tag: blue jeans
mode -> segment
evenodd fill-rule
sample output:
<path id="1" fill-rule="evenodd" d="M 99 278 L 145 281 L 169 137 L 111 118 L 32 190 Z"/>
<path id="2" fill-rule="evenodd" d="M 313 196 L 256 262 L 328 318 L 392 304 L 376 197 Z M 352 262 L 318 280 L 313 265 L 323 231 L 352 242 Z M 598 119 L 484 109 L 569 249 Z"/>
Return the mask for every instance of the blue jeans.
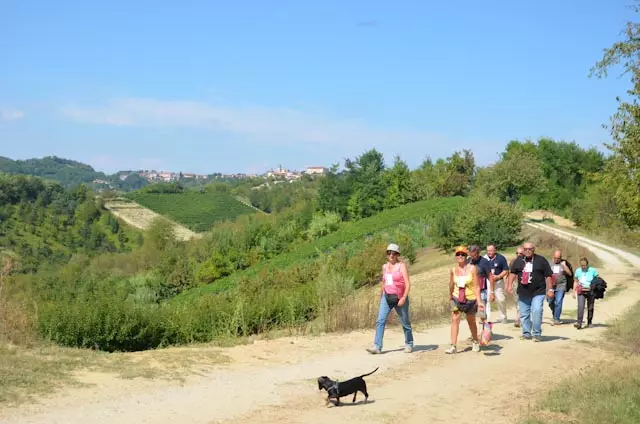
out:
<path id="1" fill-rule="evenodd" d="M 560 321 L 563 305 L 563 299 L 565 294 L 565 290 L 560 290 L 556 289 L 554 292 L 554 299 L 547 299 L 550 308 L 553 314 L 553 320 L 556 322 Z"/>
<path id="2" fill-rule="evenodd" d="M 543 308 L 545 296 L 546 295 L 542 294 L 531 297 L 533 298 L 519 296 L 519 311 L 523 337 L 529 337 L 541 337 L 542 326 Z M 533 324 L 533 330 L 532 327 L 532 322 Z"/>
<path id="3" fill-rule="evenodd" d="M 374 343 L 381 351 L 382 349 L 384 332 L 387 319 L 391 311 L 391 309 L 388 304 L 385 297 L 381 295 L 381 298 L 378 317 L 376 323 L 376 331 Z M 409 317 L 409 298 L 407 297 L 405 302 L 402 307 L 397 306 L 394 308 L 398 314 L 403 328 L 405 340 L 405 344 L 410 347 L 413 347 L 413 335 Z"/>

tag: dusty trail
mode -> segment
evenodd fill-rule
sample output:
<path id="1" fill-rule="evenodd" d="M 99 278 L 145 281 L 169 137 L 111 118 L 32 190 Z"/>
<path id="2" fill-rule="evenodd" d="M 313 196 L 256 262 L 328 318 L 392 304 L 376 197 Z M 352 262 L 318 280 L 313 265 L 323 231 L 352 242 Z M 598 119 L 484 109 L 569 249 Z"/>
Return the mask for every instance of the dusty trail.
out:
<path id="1" fill-rule="evenodd" d="M 492 424 L 513 422 L 535 397 L 538 388 L 546 387 L 560 375 L 573 371 L 566 358 L 576 349 L 594 349 L 575 341 L 596 339 L 604 330 L 604 323 L 622 312 L 640 298 L 640 284 L 630 284 L 623 294 L 596 302 L 595 328 L 578 331 L 570 324 L 553 327 L 548 325 L 550 313 L 546 305 L 542 344 L 519 341 L 519 331 L 511 323 L 496 325 L 493 343 L 479 354 L 468 351 L 452 356 L 443 354 L 449 339 L 449 326 L 442 326 L 415 333 L 416 351 L 411 354 L 402 353 L 403 337 L 398 328 L 388 328 L 385 335 L 385 355 L 369 355 L 363 349 L 371 344 L 373 331 L 314 337 L 286 338 L 227 349 L 223 352 L 235 360 L 231 365 L 221 366 L 204 376 L 192 378 L 183 384 L 160 382 L 114 380 L 97 388 L 67 390 L 66 395 L 43 399 L 39 405 L 26 405 L 0 413 L 0 423 L 166 423 L 187 422 L 191 423 L 244 422 L 260 423 L 283 422 L 302 423 L 324 421 L 357 423 L 414 422 L 449 422 L 462 419 L 475 421 L 490 414 Z M 315 380 L 320 374 L 342 379 L 370 371 L 379 365 L 381 370 L 367 378 L 370 394 L 369 403 L 362 405 L 360 396 L 355 406 L 345 399 L 344 407 L 324 407 L 323 392 L 318 392 Z M 629 283 L 634 268 L 640 268 L 640 257 L 580 237 L 579 242 L 594 252 L 606 265 L 600 268 L 611 288 L 621 283 Z M 575 311 L 577 302 L 569 295 L 565 300 L 565 311 Z M 465 345 L 469 330 L 462 325 L 459 348 Z M 458 402 L 462 393 L 467 398 L 462 403 L 472 411 L 461 414 Z M 545 230 L 562 236 L 576 238 L 552 227 L 540 226 Z M 529 382 L 526 393 L 515 384 L 525 378 Z M 515 310 L 509 310 L 510 319 L 515 316 Z M 597 360 L 597 352 L 589 357 Z"/>

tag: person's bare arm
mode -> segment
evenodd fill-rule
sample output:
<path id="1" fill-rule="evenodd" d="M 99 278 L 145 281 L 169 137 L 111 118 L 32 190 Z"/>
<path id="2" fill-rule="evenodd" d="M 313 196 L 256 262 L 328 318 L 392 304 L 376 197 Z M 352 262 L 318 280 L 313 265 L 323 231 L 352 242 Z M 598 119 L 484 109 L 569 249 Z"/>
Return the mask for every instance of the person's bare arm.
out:
<path id="1" fill-rule="evenodd" d="M 507 279 L 506 289 L 509 294 L 512 294 L 513 290 L 513 284 L 514 280 L 517 276 L 517 275 L 513 273 L 509 273 Z"/>
<path id="2" fill-rule="evenodd" d="M 406 299 L 408 296 L 410 291 L 411 285 L 408 271 L 405 263 L 404 262 L 400 264 L 401 271 L 404 278 L 405 284 L 405 288 L 403 296 L 400 299 L 398 303 L 399 306 L 403 306 L 406 301 Z"/>
<path id="3" fill-rule="evenodd" d="M 385 276 L 384 274 L 385 272 L 385 267 L 383 264 L 382 268 L 381 279 L 381 291 L 380 296 L 382 297 L 384 294 Z"/>
<path id="4" fill-rule="evenodd" d="M 546 289 L 548 297 L 554 297 L 554 291 L 552 283 L 552 278 L 550 277 L 546 277 L 545 279 L 546 285 Z"/>
<path id="5" fill-rule="evenodd" d="M 450 269 L 449 278 L 449 296 L 450 300 L 453 300 L 454 282 L 454 274 L 453 269 Z"/>
<path id="6" fill-rule="evenodd" d="M 472 269 L 472 277 L 474 285 L 474 290 L 476 297 L 476 301 L 479 309 L 484 309 L 484 305 L 482 302 L 480 285 L 479 276 L 478 274 L 475 266 L 473 266 Z"/>
<path id="7" fill-rule="evenodd" d="M 549 298 L 553 298 L 555 293 L 555 291 L 553 287 L 553 283 L 552 278 L 553 272 L 549 263 L 547 262 L 546 261 L 545 271 L 546 293 Z"/>

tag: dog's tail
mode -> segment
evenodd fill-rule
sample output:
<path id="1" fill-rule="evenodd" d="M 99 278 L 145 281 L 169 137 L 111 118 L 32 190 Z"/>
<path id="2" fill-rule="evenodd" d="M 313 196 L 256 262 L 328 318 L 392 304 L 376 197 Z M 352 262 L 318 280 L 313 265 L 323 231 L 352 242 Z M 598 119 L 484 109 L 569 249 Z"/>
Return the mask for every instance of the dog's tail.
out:
<path id="1" fill-rule="evenodd" d="M 379 368 L 379 367 L 377 368 L 371 372 L 367 374 L 362 375 L 360 376 L 361 378 L 367 376 L 368 376 L 376 372 Z"/>

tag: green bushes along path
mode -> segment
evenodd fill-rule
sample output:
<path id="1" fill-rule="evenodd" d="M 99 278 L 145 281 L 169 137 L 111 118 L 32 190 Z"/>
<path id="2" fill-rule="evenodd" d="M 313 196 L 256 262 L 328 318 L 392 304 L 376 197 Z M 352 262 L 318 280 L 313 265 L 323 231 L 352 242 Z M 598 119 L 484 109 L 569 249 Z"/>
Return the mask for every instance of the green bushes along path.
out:
<path id="1" fill-rule="evenodd" d="M 337 231 L 312 242 L 302 243 L 293 247 L 289 253 L 282 254 L 270 260 L 258 264 L 246 270 L 218 280 L 211 284 L 203 286 L 187 291 L 175 298 L 183 299 L 208 293 L 224 291 L 237 285 L 238 281 L 269 271 L 284 269 L 300 262 L 310 260 L 321 253 L 345 243 L 353 241 L 400 224 L 415 221 L 421 221 L 426 222 L 427 218 L 432 218 L 443 212 L 459 210 L 467 199 L 460 197 L 451 197 L 418 202 L 391 209 L 386 210 L 372 217 L 353 222 L 344 223 L 342 227 Z"/>

